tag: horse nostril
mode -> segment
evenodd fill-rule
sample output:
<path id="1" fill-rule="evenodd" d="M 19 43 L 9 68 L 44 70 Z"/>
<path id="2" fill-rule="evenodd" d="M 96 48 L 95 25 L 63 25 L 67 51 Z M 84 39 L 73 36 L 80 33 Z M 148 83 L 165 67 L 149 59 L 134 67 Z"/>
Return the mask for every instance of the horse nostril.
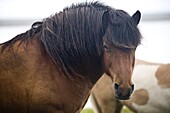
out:
<path id="1" fill-rule="evenodd" d="M 131 87 L 132 93 L 134 89 L 134 84 L 132 84 Z"/>
<path id="2" fill-rule="evenodd" d="M 119 88 L 119 86 L 116 82 L 114 86 L 115 90 L 118 90 Z"/>

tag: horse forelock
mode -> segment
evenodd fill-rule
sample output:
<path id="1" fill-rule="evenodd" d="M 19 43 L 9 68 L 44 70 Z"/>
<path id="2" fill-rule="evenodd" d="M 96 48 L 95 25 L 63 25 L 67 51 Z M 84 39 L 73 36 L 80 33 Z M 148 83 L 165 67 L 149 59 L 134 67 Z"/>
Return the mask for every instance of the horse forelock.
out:
<path id="1" fill-rule="evenodd" d="M 110 42 L 115 46 L 119 47 L 126 50 L 127 49 L 135 49 L 141 42 L 141 37 L 142 37 L 139 30 L 137 26 L 129 14 L 122 10 L 111 10 L 110 13 L 110 17 L 111 19 L 110 24 L 111 22 L 108 33 L 107 32 L 106 36 L 109 41 Z"/>

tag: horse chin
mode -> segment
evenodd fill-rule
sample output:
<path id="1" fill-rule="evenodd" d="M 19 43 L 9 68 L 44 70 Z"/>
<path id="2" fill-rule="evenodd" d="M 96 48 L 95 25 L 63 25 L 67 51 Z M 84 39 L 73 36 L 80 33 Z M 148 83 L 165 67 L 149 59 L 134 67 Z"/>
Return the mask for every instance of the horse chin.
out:
<path id="1" fill-rule="evenodd" d="M 127 100 L 131 98 L 129 97 L 120 97 L 116 96 L 114 97 L 118 100 Z"/>

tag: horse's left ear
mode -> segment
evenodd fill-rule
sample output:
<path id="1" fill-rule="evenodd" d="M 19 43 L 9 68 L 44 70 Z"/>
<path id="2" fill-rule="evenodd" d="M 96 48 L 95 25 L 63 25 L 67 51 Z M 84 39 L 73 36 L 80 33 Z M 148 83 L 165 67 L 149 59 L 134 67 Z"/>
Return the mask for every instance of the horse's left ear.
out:
<path id="1" fill-rule="evenodd" d="M 136 24 L 137 26 L 140 20 L 141 16 L 141 15 L 140 11 L 137 10 L 133 15 L 132 17 L 134 21 Z"/>

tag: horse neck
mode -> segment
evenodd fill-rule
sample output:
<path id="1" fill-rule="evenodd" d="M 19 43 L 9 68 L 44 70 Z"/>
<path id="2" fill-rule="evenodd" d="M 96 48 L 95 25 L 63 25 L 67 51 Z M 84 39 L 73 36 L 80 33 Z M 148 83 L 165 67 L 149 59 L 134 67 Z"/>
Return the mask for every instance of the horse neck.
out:
<path id="1" fill-rule="evenodd" d="M 22 42 L 18 41 L 12 45 L 6 48 L 0 56 L 0 75 L 3 74 L 3 78 L 8 82 L 8 80 L 13 80 L 9 83 L 12 84 L 12 87 L 8 86 L 7 85 L 6 89 L 11 89 L 11 92 L 7 93 L 12 97 L 13 92 L 19 98 L 15 99 L 17 103 L 26 104 L 21 102 L 20 99 L 23 100 L 26 98 L 30 98 L 31 100 L 30 101 L 35 103 L 48 102 L 43 104 L 46 104 L 51 103 L 57 106 L 57 108 L 62 109 L 67 113 L 71 112 L 74 113 L 79 110 L 82 109 L 90 93 L 90 91 L 95 83 L 91 80 L 97 81 L 98 80 L 100 76 L 93 78 L 90 78 L 94 75 L 93 74 L 86 76 L 76 76 L 75 74 L 74 78 L 69 77 L 64 75 L 64 74 L 60 69 L 53 61 L 46 52 L 43 46 L 40 42 L 38 38 L 33 38 L 29 40 L 27 41 L 29 42 Z M 20 97 L 20 95 L 27 93 L 29 97 L 24 97 L 24 95 L 22 99 Z M 17 86 L 15 91 L 14 88 L 15 86 Z M 5 66 L 3 65 L 6 64 Z M 8 74 L 11 73 L 13 74 Z"/>
<path id="2" fill-rule="evenodd" d="M 49 76 L 54 79 L 57 86 L 55 89 L 57 89 L 57 93 L 59 92 L 63 95 L 59 95 L 59 98 L 64 98 L 64 100 L 62 100 L 59 102 L 66 105 L 64 106 L 68 106 L 68 111 L 65 112 L 80 112 L 83 108 L 90 94 L 90 92 L 92 88 L 94 85 L 91 81 L 91 79 L 87 77 L 84 77 L 75 75 L 74 78 L 70 76 L 66 76 L 54 62 L 49 58 L 49 62 L 50 66 L 45 66 L 47 67 L 51 67 L 49 68 L 50 72 L 52 72 Z M 69 111 L 70 103 L 72 107 Z M 72 108 L 73 110 L 73 111 L 71 110 Z M 49 73 L 48 69 L 47 70 Z"/>
<path id="3" fill-rule="evenodd" d="M 75 105 L 70 108 L 71 109 L 77 109 L 80 107 L 81 109 L 84 105 L 87 99 L 90 94 L 90 90 L 91 90 L 94 84 L 94 83 L 91 82 L 93 78 L 89 78 L 93 76 L 79 76 L 75 75 L 74 78 L 64 75 L 64 73 L 60 70 L 59 66 L 55 64 L 48 54 L 47 54 L 45 50 L 42 46 L 37 39 L 35 40 L 33 40 L 29 43 L 28 43 L 26 51 L 27 57 L 28 58 L 24 57 L 28 60 L 31 59 L 33 64 L 31 65 L 33 66 L 30 70 L 31 72 L 31 69 L 36 69 L 36 76 L 40 76 L 40 78 L 46 80 L 46 84 L 51 84 L 52 82 L 54 86 L 48 86 L 51 87 L 56 87 L 53 89 L 57 89 L 57 91 L 55 91 L 57 96 L 62 96 L 60 97 L 65 99 L 60 101 L 60 102 L 69 106 L 69 104 Z M 100 78 L 95 78 L 95 81 L 96 81 Z M 21 47 L 21 51 L 22 49 L 24 47 Z M 58 93 L 59 91 L 60 93 L 60 94 Z"/>

